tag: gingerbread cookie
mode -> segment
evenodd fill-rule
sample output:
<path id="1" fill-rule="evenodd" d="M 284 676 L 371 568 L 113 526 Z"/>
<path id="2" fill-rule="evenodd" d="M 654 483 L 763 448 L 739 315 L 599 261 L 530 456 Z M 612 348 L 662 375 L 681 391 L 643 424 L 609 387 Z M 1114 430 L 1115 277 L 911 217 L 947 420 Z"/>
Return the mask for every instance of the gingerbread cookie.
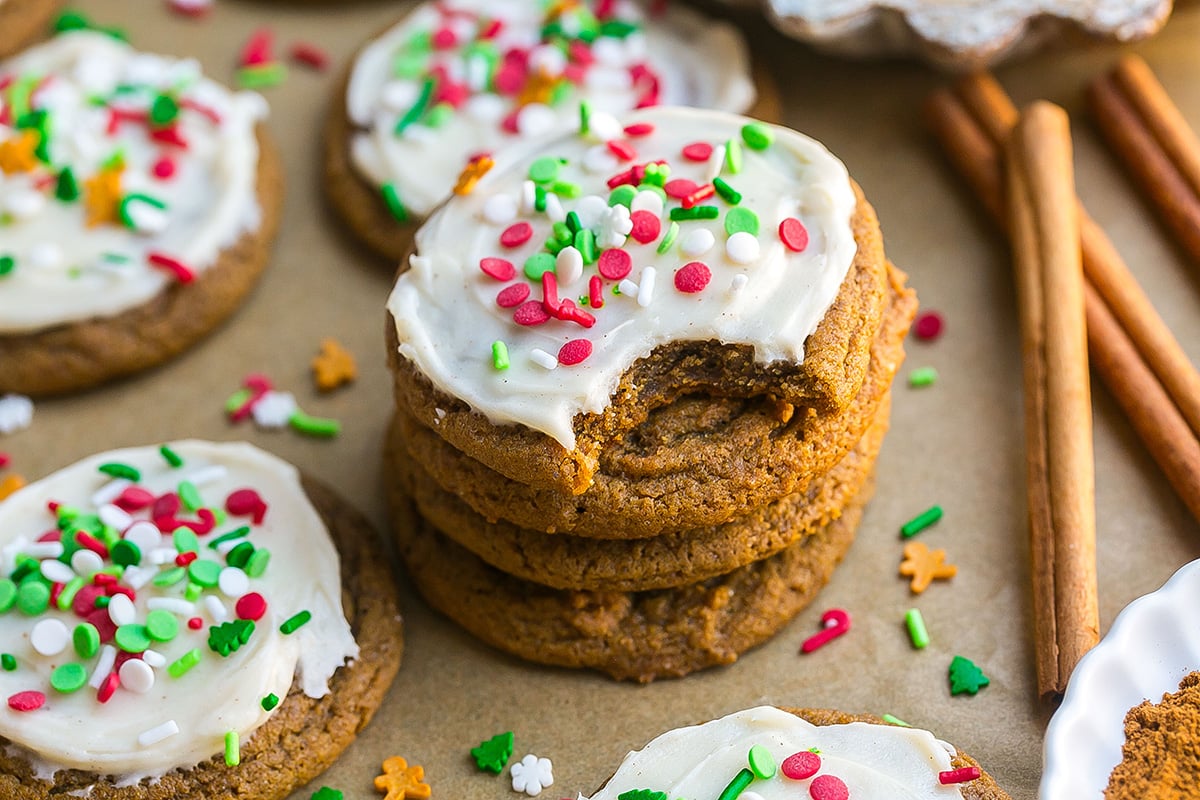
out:
<path id="1" fill-rule="evenodd" d="M 62 4 L 60 0 L 0 0 L 0 58 L 6 57 L 47 32 L 55 15 Z"/>
<path id="2" fill-rule="evenodd" d="M 735 794 L 771 800 L 800 797 L 911 800 L 1010 800 L 990 775 L 982 771 L 975 760 L 925 730 L 888 724 L 876 717 L 831 710 L 762 706 L 730 714 L 710 722 L 665 732 L 640 750 L 630 752 L 603 788 L 584 800 L 616 800 L 620 796 L 715 797 L 733 782 L 743 790 Z"/>
<path id="3" fill-rule="evenodd" d="M 376 535 L 362 517 L 327 489 L 301 477 L 292 466 L 249 445 L 184 441 L 167 446 L 119 450 L 91 457 L 25 488 L 0 505 L 0 618 L 5 664 L 0 679 L 0 795 L 17 800 L 83 795 L 101 800 L 172 800 L 226 796 L 260 800 L 283 798 L 329 766 L 372 717 L 398 668 L 402 647 L 394 584 L 378 557 Z"/>
<path id="4" fill-rule="evenodd" d="M 237 308 L 267 264 L 282 201 L 281 171 L 263 129 L 266 101 L 253 93 L 234 93 L 203 77 L 195 61 L 141 53 L 102 33 L 73 30 L 0 64 L 0 299 L 0 390 L 36 395 L 73 391 L 156 365 L 203 337 Z"/>
<path id="5" fill-rule="evenodd" d="M 650 105 L 690 105 L 778 118 L 778 98 L 766 75 L 751 76 L 746 50 L 736 29 L 675 3 L 647 13 L 637 2 L 600 0 L 563 4 L 541 4 L 510 0 L 458 0 L 421 4 L 359 51 L 334 99 L 325 135 L 326 188 L 333 207 L 356 237 L 396 264 L 408 250 L 415 225 L 453 191 L 463 191 L 501 150 L 577 126 L 581 115 L 594 114 L 596 128 L 612 124 L 612 116 Z"/>

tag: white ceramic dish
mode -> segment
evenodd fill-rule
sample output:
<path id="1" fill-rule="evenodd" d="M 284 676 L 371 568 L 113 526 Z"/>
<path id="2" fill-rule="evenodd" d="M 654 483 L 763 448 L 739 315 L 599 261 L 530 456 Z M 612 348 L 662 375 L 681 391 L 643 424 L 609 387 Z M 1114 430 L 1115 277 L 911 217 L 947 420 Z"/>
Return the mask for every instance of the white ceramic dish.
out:
<path id="1" fill-rule="evenodd" d="M 1124 738 L 1123 725 L 1126 712 L 1146 699 L 1160 703 L 1163 694 L 1176 691 L 1183 676 L 1200 669 L 1200 628 L 1195 611 L 1200 608 L 1200 559 L 1181 567 L 1160 589 L 1135 600 L 1122 610 L 1101 642 L 1081 660 L 1069 682 L 1063 702 L 1049 723 L 1044 744 L 1044 771 L 1039 794 L 1040 800 L 1100 800 L 1112 769 L 1120 762 Z"/>

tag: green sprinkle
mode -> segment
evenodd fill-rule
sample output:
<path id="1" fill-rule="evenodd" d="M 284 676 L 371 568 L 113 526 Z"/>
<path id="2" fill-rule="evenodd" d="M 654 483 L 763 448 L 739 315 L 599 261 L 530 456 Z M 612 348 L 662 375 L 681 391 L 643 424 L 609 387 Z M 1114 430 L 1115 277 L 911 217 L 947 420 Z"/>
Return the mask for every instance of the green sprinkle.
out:
<path id="1" fill-rule="evenodd" d="M 651 163 L 646 165 L 645 170 L 645 175 L 643 179 L 643 184 L 657 187 L 661 189 L 665 184 L 670 175 L 671 170 L 669 164 L 661 164 Z"/>
<path id="2" fill-rule="evenodd" d="M 910 387 L 919 388 L 929 386 L 935 383 L 938 377 L 936 369 L 932 367 L 921 367 L 910 371 L 909 380 Z"/>
<path id="3" fill-rule="evenodd" d="M 225 410 L 227 414 L 232 414 L 244 406 L 253 396 L 253 392 L 249 389 L 240 389 L 232 394 L 227 400 L 225 404 Z"/>
<path id="4" fill-rule="evenodd" d="M 16 670 L 18 665 L 15 656 L 9 653 L 0 654 L 0 666 L 3 670 L 11 672 Z"/>
<path id="5" fill-rule="evenodd" d="M 270 551 L 265 548 L 258 548 L 243 569 L 249 577 L 254 578 L 261 577 L 268 565 L 270 558 Z"/>
<path id="6" fill-rule="evenodd" d="M 990 684 L 990 680 L 977 665 L 968 659 L 955 654 L 948 669 L 948 674 L 952 695 L 967 693 L 974 695 L 982 688 Z"/>
<path id="7" fill-rule="evenodd" d="M 63 694 L 68 694 L 80 690 L 87 682 L 88 674 L 83 665 L 76 663 L 67 663 L 59 666 L 52 671 L 50 678 L 51 687 L 56 691 Z"/>
<path id="8" fill-rule="evenodd" d="M 75 627 L 72 638 L 75 651 L 80 657 L 85 659 L 90 658 L 98 652 L 101 642 L 98 629 L 90 623 L 84 622 Z"/>
<path id="9" fill-rule="evenodd" d="M 389 211 L 394 219 L 400 222 L 406 222 L 409 217 L 408 213 L 399 195 L 397 187 L 391 182 L 382 184 L 381 191 L 385 203 Z"/>
<path id="10" fill-rule="evenodd" d="M 103 464 L 98 467 L 98 471 L 114 478 L 129 480 L 135 482 L 141 481 L 141 472 L 133 466 L 121 463 L 112 462 Z"/>
<path id="11" fill-rule="evenodd" d="M 497 370 L 505 370 L 509 368 L 510 364 L 509 356 L 506 344 L 502 341 L 498 340 L 493 342 L 491 347 L 493 368 Z"/>
<path id="12" fill-rule="evenodd" d="M 753 745 L 749 751 L 748 756 L 748 763 L 755 776 L 760 779 L 770 779 L 776 774 L 777 768 L 776 762 L 768 749 L 761 745 Z"/>
<path id="13" fill-rule="evenodd" d="M 685 208 L 680 207 L 671 209 L 668 217 L 673 221 L 709 220 L 718 218 L 720 211 L 718 206 L 704 205 Z"/>
<path id="14" fill-rule="evenodd" d="M 53 28 L 56 33 L 60 33 L 77 30 L 86 30 L 93 26 L 86 16 L 78 12 L 65 12 L 56 19 Z"/>
<path id="15" fill-rule="evenodd" d="M 179 631 L 179 624 L 174 614 L 164 609 L 153 609 L 148 612 L 145 625 L 146 631 L 150 639 L 159 642 L 169 642 L 177 636 Z"/>
<path id="16" fill-rule="evenodd" d="M 436 81 L 432 78 L 426 78 L 416 101 L 398 121 L 393 131 L 395 135 L 399 136 L 410 126 L 419 120 L 428 106 L 432 97 Z"/>
<path id="17" fill-rule="evenodd" d="M 582 229 L 582 224 L 576 211 L 570 211 L 565 218 L 565 223 L 572 236 L 572 240 L 575 233 Z"/>
<path id="18" fill-rule="evenodd" d="M 270 63 L 242 66 L 237 71 L 235 79 L 240 89 L 256 90 L 273 87 L 281 84 L 287 79 L 287 66 L 281 62 L 272 62 Z"/>
<path id="19" fill-rule="evenodd" d="M 66 584 L 57 599 L 56 604 L 60 611 L 69 611 L 78 592 L 87 582 L 84 578 L 77 576 Z"/>
<path id="20" fill-rule="evenodd" d="M 150 107 L 149 116 L 151 122 L 154 127 L 164 127 L 169 125 L 178 117 L 180 109 L 177 101 L 168 94 L 159 94 L 154 100 Z"/>
<path id="21" fill-rule="evenodd" d="M 72 202 L 78 199 L 81 193 L 78 183 L 70 167 L 66 167 L 59 173 L 55 191 L 55 195 L 58 200 L 65 202 Z"/>
<path id="22" fill-rule="evenodd" d="M 595 235 L 591 229 L 583 228 L 576 233 L 574 239 L 574 246 L 580 252 L 584 265 L 589 265 L 595 263 L 598 258 L 598 254 L 595 239 Z"/>
<path id="23" fill-rule="evenodd" d="M 423 53 L 399 53 L 393 62 L 393 72 L 396 77 L 413 79 L 419 77 L 424 73 L 428 57 Z"/>
<path id="24" fill-rule="evenodd" d="M 152 580 L 152 584 L 157 587 L 162 588 L 172 586 L 183 580 L 186 576 L 186 569 L 182 567 L 175 567 L 156 575 Z"/>
<path id="25" fill-rule="evenodd" d="M 555 182 L 549 187 L 551 192 L 560 197 L 567 199 L 573 199 L 579 197 L 582 193 L 582 188 L 579 184 L 568 181 L 560 180 Z"/>
<path id="26" fill-rule="evenodd" d="M 680 229 L 680 225 L 676 222 L 672 221 L 668 227 L 667 231 L 657 248 L 657 253 L 662 254 L 666 253 L 674 243 L 678 236 Z"/>
<path id="27" fill-rule="evenodd" d="M 232 767 L 240 764 L 240 754 L 239 737 L 236 730 L 231 730 L 226 732 L 224 739 L 224 757 L 226 765 Z"/>
<path id="28" fill-rule="evenodd" d="M 134 566 L 140 564 L 141 558 L 140 548 L 135 544 L 128 540 L 123 539 L 116 542 L 114 546 L 110 549 L 110 556 L 113 562 L 122 566 Z"/>
<path id="29" fill-rule="evenodd" d="M 217 562 L 205 559 L 196 559 L 187 566 L 189 580 L 198 585 L 205 588 L 211 588 L 217 586 L 222 566 Z"/>
<path id="30" fill-rule="evenodd" d="M 344 800 L 344 796 L 342 791 L 331 788 L 327 786 L 323 786 L 311 795 L 311 800 Z"/>
<path id="31" fill-rule="evenodd" d="M 890 714 L 885 713 L 881 715 L 881 719 L 888 724 L 906 727 L 912 727 L 910 724 Z"/>
<path id="32" fill-rule="evenodd" d="M 557 157 L 545 156 L 537 159 L 531 164 L 528 173 L 529 179 L 538 184 L 550 183 L 557 179 L 562 163 Z"/>
<path id="33" fill-rule="evenodd" d="M 215 538 L 208 543 L 209 549 L 218 549 L 219 545 L 229 541 L 246 537 L 252 532 L 250 526 L 242 526 L 229 532 L 223 534 Z"/>
<path id="34" fill-rule="evenodd" d="M 111 597 L 105 596 L 100 596 L 95 599 L 94 603 L 96 608 L 107 608 L 111 601 Z"/>
<path id="35" fill-rule="evenodd" d="M 543 274 L 554 271 L 555 267 L 555 258 L 547 253 L 535 253 L 524 262 L 523 271 L 526 277 L 533 281 L 540 281 Z"/>
<path id="36" fill-rule="evenodd" d="M 114 636 L 114 641 L 121 650 L 131 653 L 142 653 L 151 646 L 152 642 L 145 625 L 139 624 L 128 624 L 118 627 Z"/>
<path id="37" fill-rule="evenodd" d="M 608 202 L 609 206 L 623 205 L 629 208 L 637 192 L 637 188 L 629 184 L 624 184 L 615 188 L 610 194 Z"/>
<path id="38" fill-rule="evenodd" d="M 431 128 L 439 128 L 446 124 L 454 115 L 454 108 L 447 103 L 437 103 L 429 112 L 426 116 L 425 125 Z"/>
<path id="39" fill-rule="evenodd" d="M 580 118 L 579 132 L 581 136 L 589 133 L 590 127 L 590 115 L 591 111 L 589 105 L 585 100 L 579 104 L 579 120 Z"/>
<path id="40" fill-rule="evenodd" d="M 255 629 L 254 621 L 239 619 L 227 622 L 209 628 L 208 646 L 223 657 L 227 657 L 232 653 L 248 642 Z"/>
<path id="41" fill-rule="evenodd" d="M 619 794 L 617 800 L 668 800 L 668 795 L 664 792 L 647 789 L 634 789 Z"/>
<path id="42" fill-rule="evenodd" d="M 9 611 L 13 607 L 17 600 L 18 596 L 18 588 L 16 584 L 13 580 L 6 578 L 0 578 L 0 613 Z"/>
<path id="43" fill-rule="evenodd" d="M 727 235 L 731 236 L 739 232 L 745 232 L 757 237 L 760 229 L 760 223 L 757 214 L 749 208 L 737 207 L 729 210 L 726 214 L 724 225 Z"/>
<path id="44" fill-rule="evenodd" d="M 200 549 L 200 545 L 198 537 L 194 531 L 187 527 L 181 526 L 174 531 L 172 535 L 173 544 L 178 553 L 198 553 Z"/>
<path id="45" fill-rule="evenodd" d="M 255 553 L 255 546 L 247 541 L 240 543 L 231 549 L 226 555 L 226 563 L 230 566 L 244 569 Z"/>
<path id="46" fill-rule="evenodd" d="M 21 585 L 29 575 L 40 575 L 40 561 L 24 554 L 19 554 L 16 558 L 16 562 L 17 566 L 11 574 L 11 579 Z"/>
<path id="47" fill-rule="evenodd" d="M 203 500 L 196 486 L 189 481 L 181 481 L 177 489 L 177 492 L 184 508 L 193 513 L 204 505 Z"/>
<path id="48" fill-rule="evenodd" d="M 540 213 L 546 211 L 547 194 L 546 189 L 540 185 L 535 185 L 534 190 L 534 210 Z"/>
<path id="49" fill-rule="evenodd" d="M 195 602 L 200 598 L 204 591 L 204 587 L 189 581 L 184 591 L 184 598 L 190 602 Z"/>
<path id="50" fill-rule="evenodd" d="M 929 644 L 930 640 L 923 617 L 919 609 L 911 608 L 905 614 L 905 624 L 909 634 L 912 645 L 915 649 L 923 649 Z"/>
<path id="51" fill-rule="evenodd" d="M 278 696 L 273 693 L 270 693 L 261 699 L 261 707 L 266 711 L 270 711 L 277 707 L 280 702 Z"/>
<path id="52" fill-rule="evenodd" d="M 470 753 L 479 769 L 497 774 L 501 773 L 511 757 L 514 746 L 514 735 L 512 731 L 508 731 L 496 735 L 482 742 L 478 746 L 471 749 Z"/>
<path id="53" fill-rule="evenodd" d="M 326 438 L 337 436 L 341 430 L 341 423 L 335 419 L 311 416 L 297 410 L 289 419 L 289 425 L 298 432 L 310 436 Z"/>
<path id="54" fill-rule="evenodd" d="M 9 274 L 15 269 L 15 258 L 10 255 L 0 256 L 0 278 Z"/>
<path id="55" fill-rule="evenodd" d="M 773 143 L 774 136 L 770 129 L 763 125 L 758 123 L 750 123 L 742 127 L 741 132 L 742 138 L 746 145 L 754 150 L 765 150 Z"/>
<path id="56" fill-rule="evenodd" d="M 198 648 L 194 648 L 186 653 L 168 666 L 168 674 L 174 678 L 180 678 L 199 663 L 202 657 L 202 651 Z"/>
<path id="57" fill-rule="evenodd" d="M 741 145 L 737 139 L 731 139 L 726 143 L 725 166 L 730 174 L 737 174 L 741 171 L 743 163 Z"/>
<path id="58" fill-rule="evenodd" d="M 736 800 L 746 788 L 754 779 L 754 773 L 748 768 L 743 768 L 730 782 L 720 794 L 717 800 Z"/>
<path id="59" fill-rule="evenodd" d="M 171 468 L 176 468 L 181 467 L 185 461 L 167 445 L 165 444 L 158 449 L 161 455 Z"/>
<path id="60" fill-rule="evenodd" d="M 280 630 L 282 634 L 289 635 L 310 621 L 312 616 L 308 610 L 303 610 L 281 623 Z"/>
<path id="61" fill-rule="evenodd" d="M 724 200 L 732 205 L 736 205 L 740 203 L 742 195 L 734 189 L 725 181 L 719 177 L 713 178 L 713 184 L 717 194 Z"/>
<path id="62" fill-rule="evenodd" d="M 125 166 L 125 155 L 123 149 L 117 148 L 102 164 L 102 169 L 107 170 L 122 170 Z"/>
<path id="63" fill-rule="evenodd" d="M 16 606 L 24 614 L 30 616 L 36 616 L 45 612 L 48 608 L 50 596 L 50 588 L 39 580 L 29 580 L 22 583 L 17 591 Z"/>
<path id="64" fill-rule="evenodd" d="M 932 525 L 941 519 L 943 515 L 943 509 L 938 505 L 933 505 L 928 509 L 905 523 L 901 526 L 900 531 L 903 538 L 909 538 L 919 533 Z"/>
<path id="65" fill-rule="evenodd" d="M 617 38 L 624 38 L 639 30 L 639 26 L 635 23 L 619 19 L 610 19 L 605 21 L 600 25 L 599 32 L 601 36 Z"/>

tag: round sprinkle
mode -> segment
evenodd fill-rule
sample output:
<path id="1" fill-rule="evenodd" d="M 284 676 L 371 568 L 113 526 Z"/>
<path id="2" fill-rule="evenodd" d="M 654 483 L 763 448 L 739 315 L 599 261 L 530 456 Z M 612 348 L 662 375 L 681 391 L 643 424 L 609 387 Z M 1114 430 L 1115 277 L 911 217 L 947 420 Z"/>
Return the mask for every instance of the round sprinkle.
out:
<path id="1" fill-rule="evenodd" d="M 64 563 L 54 559 L 44 559 L 40 565 L 40 571 L 42 576 L 53 583 L 66 583 L 76 577 L 74 570 Z"/>
<path id="2" fill-rule="evenodd" d="M 524 275 L 530 280 L 539 281 L 544 273 L 553 271 L 555 268 L 555 257 L 549 253 L 541 252 L 529 257 L 525 262 L 523 268 Z"/>
<path id="3" fill-rule="evenodd" d="M 147 552 L 161 545 L 162 537 L 158 528 L 152 523 L 148 521 L 138 521 L 129 526 L 123 535 L 123 539 L 135 545 L 140 552 Z"/>
<path id="4" fill-rule="evenodd" d="M 510 281 L 516 274 L 515 266 L 509 261 L 505 259 L 493 257 L 486 257 L 480 260 L 480 269 L 488 276 L 498 281 Z"/>
<path id="5" fill-rule="evenodd" d="M 825 774 L 815 777 L 809 787 L 809 792 L 812 800 L 849 800 L 849 789 L 842 780 L 834 775 Z"/>
<path id="6" fill-rule="evenodd" d="M 562 346 L 558 353 L 558 362 L 566 366 L 571 366 L 579 364 L 585 360 L 591 355 L 593 347 L 591 341 L 586 339 L 575 339 L 569 341 Z"/>
<path id="7" fill-rule="evenodd" d="M 85 622 L 76 626 L 73 632 L 72 638 L 75 651 L 82 658 L 87 659 L 95 655 L 99 650 L 101 642 L 98 630 L 95 625 Z"/>
<path id="8" fill-rule="evenodd" d="M 804 780 L 814 775 L 821 768 L 821 758 L 817 753 L 805 750 L 796 753 L 785 759 L 781 766 L 781 771 L 785 777 L 794 780 Z"/>
<path id="9" fill-rule="evenodd" d="M 218 589 L 228 597 L 235 598 L 242 596 L 249 590 L 249 579 L 244 571 L 236 567 L 231 566 L 222 570 L 218 579 Z"/>
<path id="10" fill-rule="evenodd" d="M 187 627 L 191 630 L 198 630 L 202 628 L 204 624 L 202 617 L 192 617 L 187 620 Z"/>
<path id="11" fill-rule="evenodd" d="M 942 317 L 936 312 L 930 310 L 919 315 L 914 323 L 913 330 L 917 338 L 926 341 L 931 341 L 938 338 L 942 331 L 944 323 Z"/>
<path id="12" fill-rule="evenodd" d="M 18 598 L 18 589 L 16 584 L 11 579 L 5 578 L 0 578 L 0 612 L 5 612 L 12 608 Z"/>
<path id="13" fill-rule="evenodd" d="M 71 635 L 64 623 L 58 619 L 48 618 L 40 621 L 34 626 L 29 636 L 30 644 L 36 652 L 44 656 L 55 656 L 65 650 L 71 639 Z"/>
<path id="14" fill-rule="evenodd" d="M 259 548 L 254 553 L 246 564 L 244 568 L 248 576 L 255 578 L 260 577 L 265 573 L 271 557 L 270 551 L 266 548 Z"/>
<path id="15" fill-rule="evenodd" d="M 0 667 L 5 671 L 11 672 L 16 670 L 18 666 L 15 656 L 9 653 L 0 654 Z"/>
<path id="16" fill-rule="evenodd" d="M 695 228 L 686 233 L 680 241 L 680 250 L 685 256 L 694 257 L 702 255 L 712 248 L 715 238 L 712 232 L 706 228 Z"/>
<path id="17" fill-rule="evenodd" d="M 809 236 L 806 228 L 800 220 L 790 217 L 785 219 L 779 224 L 778 234 L 781 241 L 788 249 L 794 252 L 804 252 L 809 242 Z"/>
<path id="18" fill-rule="evenodd" d="M 627 251 L 619 249 L 609 249 L 601 252 L 597 265 L 600 275 L 609 280 L 619 281 L 628 276 L 632 269 L 632 259 Z"/>
<path id="19" fill-rule="evenodd" d="M 711 279 L 711 270 L 703 263 L 696 260 L 685 265 L 675 272 L 674 283 L 677 290 L 686 293 L 696 293 L 701 291 L 707 286 Z"/>
<path id="20" fill-rule="evenodd" d="M 518 283 L 509 286 L 499 292 L 496 299 L 497 305 L 503 308 L 512 308 L 518 306 L 527 300 L 530 294 L 531 290 L 530 286 L 525 283 Z"/>
<path id="21" fill-rule="evenodd" d="M 23 691 L 11 695 L 8 699 L 8 706 L 15 711 L 24 712 L 33 711 L 40 708 L 44 705 L 46 698 L 42 692 L 36 691 Z"/>
<path id="22" fill-rule="evenodd" d="M 699 185 L 693 181 L 683 178 L 679 178 L 668 181 L 663 188 L 669 198 L 680 200 L 693 194 L 699 189 Z"/>
<path id="23" fill-rule="evenodd" d="M 17 589 L 16 606 L 21 612 L 29 616 L 36 616 L 46 611 L 49 605 L 50 589 L 39 580 L 27 580 Z"/>
<path id="24" fill-rule="evenodd" d="M 549 183 L 554 181 L 558 176 L 560 170 L 561 162 L 555 157 L 546 156 L 536 159 L 530 166 L 528 175 L 529 179 L 537 183 Z"/>
<path id="25" fill-rule="evenodd" d="M 240 597 L 235 604 L 235 610 L 236 616 L 240 619 L 245 619 L 256 621 L 263 617 L 267 608 L 267 603 L 264 597 L 260 594 L 256 592 L 250 592 Z"/>
<path id="26" fill-rule="evenodd" d="M 153 609 L 147 614 L 145 626 L 146 632 L 150 639 L 160 642 L 167 642 L 173 640 L 179 633 L 179 622 L 172 613 L 164 609 Z"/>
<path id="27" fill-rule="evenodd" d="M 531 300 L 517 307 L 513 316 L 514 322 L 520 325 L 531 326 L 542 324 L 551 318 L 540 301 Z"/>
<path id="28" fill-rule="evenodd" d="M 220 573 L 222 568 L 219 563 L 204 559 L 199 559 L 188 565 L 188 575 L 190 580 L 201 587 L 210 588 L 218 585 Z"/>
<path id="29" fill-rule="evenodd" d="M 724 225 L 726 232 L 731 236 L 740 232 L 744 232 L 757 236 L 760 229 L 760 223 L 757 214 L 748 208 L 740 207 L 731 208 L 726 214 Z"/>
<path id="30" fill-rule="evenodd" d="M 500 244 L 505 247 L 510 248 L 514 248 L 519 246 L 530 240 L 533 234 L 532 226 L 527 222 L 522 221 L 514 224 L 505 229 L 500 236 Z"/>
<path id="31" fill-rule="evenodd" d="M 646 244 L 655 240 L 661 232 L 661 217 L 647 210 L 638 210 L 631 213 L 630 220 L 633 225 L 630 235 L 634 240 L 642 244 Z"/>
<path id="32" fill-rule="evenodd" d="M 126 539 L 122 539 L 114 544 L 110 550 L 110 557 L 114 563 L 124 566 L 131 566 L 139 564 L 141 560 L 141 551 L 135 543 Z"/>
<path id="33" fill-rule="evenodd" d="M 686 160 L 699 163 L 705 162 L 711 157 L 713 150 L 713 146 L 706 142 L 695 142 L 684 146 L 682 150 L 682 155 Z"/>
<path id="34" fill-rule="evenodd" d="M 773 757 L 768 749 L 761 745 L 753 745 L 748 754 L 748 764 L 758 779 L 770 779 L 776 774 L 777 766 Z"/>
<path id="35" fill-rule="evenodd" d="M 754 150 L 764 150 L 768 148 L 773 141 L 774 136 L 770 129 L 763 125 L 758 123 L 749 123 L 741 129 L 742 138 L 748 147 Z"/>
<path id="36" fill-rule="evenodd" d="M 137 619 L 137 611 L 131 599 L 127 596 L 123 594 L 116 594 L 110 598 L 108 606 L 108 614 L 113 623 L 118 626 L 131 624 Z"/>
<path id="37" fill-rule="evenodd" d="M 172 537 L 173 545 L 178 553 L 198 553 L 200 548 L 199 540 L 196 534 L 190 528 L 184 527 L 179 527 L 173 532 Z"/>
<path id="38" fill-rule="evenodd" d="M 760 245 L 756 236 L 746 231 L 740 231 L 731 235 L 726 242 L 726 253 L 730 260 L 738 264 L 748 264 L 758 260 L 760 253 Z"/>
<path id="39" fill-rule="evenodd" d="M 127 624 L 117 628 L 114 638 L 115 643 L 121 650 L 131 653 L 139 653 L 149 648 L 152 643 L 145 625 L 135 624 Z"/>
<path id="40" fill-rule="evenodd" d="M 82 688 L 87 683 L 88 671 L 79 663 L 66 663 L 54 669 L 51 674 L 50 679 L 51 686 L 55 691 L 65 694 L 72 693 Z"/>
<path id="41" fill-rule="evenodd" d="M 135 693 L 144 694 L 154 687 L 155 675 L 153 670 L 144 660 L 132 658 L 123 663 L 119 669 L 119 675 L 121 686 Z"/>

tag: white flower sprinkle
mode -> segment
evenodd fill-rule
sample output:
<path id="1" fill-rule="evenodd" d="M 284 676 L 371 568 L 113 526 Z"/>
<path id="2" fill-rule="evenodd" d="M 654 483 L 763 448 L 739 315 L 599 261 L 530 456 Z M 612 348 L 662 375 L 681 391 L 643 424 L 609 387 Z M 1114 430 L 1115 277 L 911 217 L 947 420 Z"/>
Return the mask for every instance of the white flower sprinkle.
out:
<path id="1" fill-rule="evenodd" d="M 289 392 L 268 391 L 253 405 L 252 414 L 255 421 L 260 427 L 271 429 L 287 427 L 291 417 L 297 411 L 298 407 L 293 394 Z"/>
<path id="2" fill-rule="evenodd" d="M 522 760 L 511 767 L 512 786 L 514 791 L 523 792 L 531 797 L 539 795 L 543 789 L 553 784 L 552 762 L 546 758 L 540 758 L 532 754 L 527 754 Z"/>

